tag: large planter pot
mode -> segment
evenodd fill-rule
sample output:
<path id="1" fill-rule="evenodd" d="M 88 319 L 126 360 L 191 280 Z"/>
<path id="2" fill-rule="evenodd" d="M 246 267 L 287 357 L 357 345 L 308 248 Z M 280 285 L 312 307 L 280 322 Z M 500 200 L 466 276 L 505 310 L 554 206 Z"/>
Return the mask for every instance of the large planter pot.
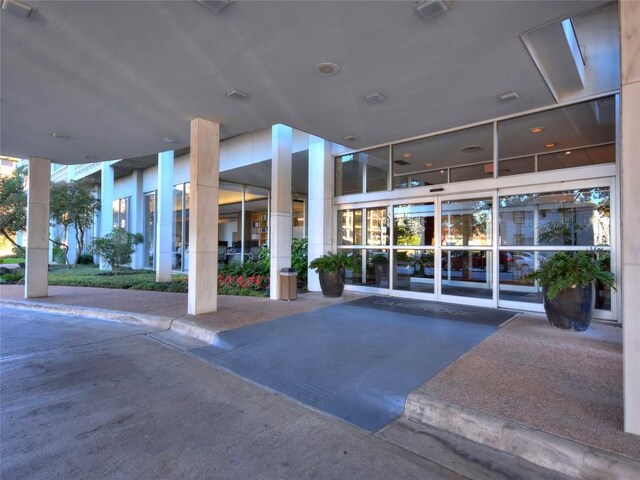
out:
<path id="1" fill-rule="evenodd" d="M 589 326 L 593 316 L 595 301 L 595 285 L 592 283 L 585 286 L 576 286 L 564 290 L 552 300 L 548 300 L 546 296 L 546 288 L 543 288 L 544 302 L 544 307 L 550 324 L 555 327 L 563 329 L 573 329 L 577 331 L 585 331 Z"/>
<path id="2" fill-rule="evenodd" d="M 340 269 L 336 272 L 319 272 L 319 278 L 322 292 L 324 296 L 333 297 L 340 297 L 343 293 L 345 281 L 345 273 L 344 269 Z"/>

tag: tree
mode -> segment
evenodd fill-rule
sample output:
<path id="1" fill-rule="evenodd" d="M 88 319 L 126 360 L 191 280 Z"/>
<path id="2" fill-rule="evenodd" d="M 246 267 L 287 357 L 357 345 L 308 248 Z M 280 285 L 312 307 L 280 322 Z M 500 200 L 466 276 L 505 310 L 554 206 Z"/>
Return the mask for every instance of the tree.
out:
<path id="1" fill-rule="evenodd" d="M 24 254 L 24 248 L 15 242 L 15 237 L 18 232 L 24 232 L 26 229 L 26 215 L 27 197 L 24 187 L 24 175 L 25 167 L 19 167 L 15 169 L 11 175 L 4 176 L 0 176 L 0 234 L 5 238 L 18 250 Z"/>
<path id="2" fill-rule="evenodd" d="M 127 264 L 131 263 L 131 257 L 135 250 L 135 246 L 143 242 L 143 237 L 140 233 L 133 234 L 121 228 L 114 228 L 113 231 L 107 234 L 102 238 L 95 239 L 91 242 L 90 251 L 100 256 L 112 268 L 114 275 L 117 275 L 120 267 Z"/>
<path id="3" fill-rule="evenodd" d="M 68 235 L 69 227 L 73 226 L 75 230 L 75 236 L 77 248 L 74 264 L 77 264 L 85 246 L 84 241 L 86 231 L 93 225 L 94 216 L 100 208 L 100 201 L 93 196 L 92 185 L 86 178 L 81 180 L 56 182 L 51 185 L 50 210 L 50 216 L 52 223 L 60 225 L 63 229 L 63 239 L 67 239 L 66 243 L 52 239 L 51 241 L 63 247 L 65 251 L 65 258 L 68 254 Z"/>

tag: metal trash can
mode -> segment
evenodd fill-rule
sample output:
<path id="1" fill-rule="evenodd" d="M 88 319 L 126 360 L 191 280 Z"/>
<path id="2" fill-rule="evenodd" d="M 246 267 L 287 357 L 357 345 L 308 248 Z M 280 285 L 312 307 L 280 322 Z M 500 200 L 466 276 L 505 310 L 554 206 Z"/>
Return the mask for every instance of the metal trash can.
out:
<path id="1" fill-rule="evenodd" d="M 295 300 L 297 296 L 297 273 L 295 269 L 291 268 L 282 268 L 280 271 L 280 291 L 281 299 L 288 301 Z"/>

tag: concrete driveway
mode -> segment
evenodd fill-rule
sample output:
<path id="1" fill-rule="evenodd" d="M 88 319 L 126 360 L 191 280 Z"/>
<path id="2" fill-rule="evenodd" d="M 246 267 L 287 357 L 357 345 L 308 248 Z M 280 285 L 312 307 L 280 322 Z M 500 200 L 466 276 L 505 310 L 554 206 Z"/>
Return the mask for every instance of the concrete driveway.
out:
<path id="1" fill-rule="evenodd" d="M 1 386 L 1 474 L 2 479 L 161 479 L 181 478 L 252 479 L 320 478 L 325 479 L 413 479 L 459 478 L 441 467 L 366 433 L 222 371 L 176 347 L 195 348 L 198 343 L 168 332 L 158 333 L 147 327 L 2 307 L 0 348 Z"/>

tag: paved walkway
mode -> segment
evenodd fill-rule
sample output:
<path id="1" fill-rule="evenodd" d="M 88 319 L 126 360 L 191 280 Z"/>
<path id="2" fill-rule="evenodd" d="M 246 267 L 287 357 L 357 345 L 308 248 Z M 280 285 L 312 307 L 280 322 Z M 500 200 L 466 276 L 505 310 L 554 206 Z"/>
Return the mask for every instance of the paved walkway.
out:
<path id="1" fill-rule="evenodd" d="M 579 333 L 562 331 L 549 327 L 543 314 L 526 314 L 515 320 L 475 347 L 417 390 L 415 395 L 435 398 L 520 425 L 528 426 L 584 445 L 620 454 L 628 458 L 640 460 L 640 437 L 623 433 L 622 376 L 622 329 L 615 325 L 594 322 L 587 332 Z M 4 302 L 12 301 L 35 305 L 44 303 L 62 308 L 87 307 L 148 315 L 183 326 L 181 331 L 206 340 L 205 332 L 213 333 L 325 307 L 362 297 L 353 293 L 334 300 L 315 293 L 303 294 L 294 302 L 280 302 L 262 298 L 219 296 L 219 312 L 195 317 L 186 316 L 186 294 L 68 287 L 50 287 L 50 298 L 24 302 L 21 286 L 2 285 L 0 289 L 0 299 Z"/>

